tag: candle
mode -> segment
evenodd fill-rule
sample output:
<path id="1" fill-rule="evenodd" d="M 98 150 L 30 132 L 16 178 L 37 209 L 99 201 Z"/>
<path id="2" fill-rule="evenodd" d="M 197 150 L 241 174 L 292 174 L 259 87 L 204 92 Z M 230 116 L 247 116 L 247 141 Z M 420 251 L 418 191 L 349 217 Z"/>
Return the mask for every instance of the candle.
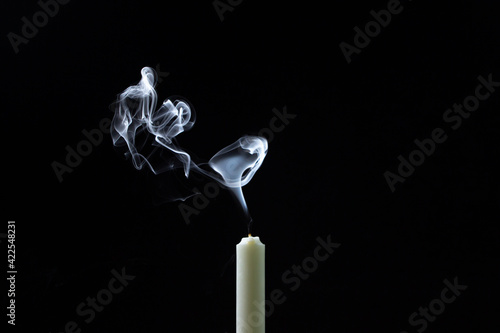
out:
<path id="1" fill-rule="evenodd" d="M 241 242 L 236 245 L 237 288 L 236 293 L 236 333 L 265 333 L 265 310 L 264 306 L 265 302 L 265 245 L 260 241 L 259 237 L 254 237 L 249 234 L 249 236 L 242 238 Z"/>

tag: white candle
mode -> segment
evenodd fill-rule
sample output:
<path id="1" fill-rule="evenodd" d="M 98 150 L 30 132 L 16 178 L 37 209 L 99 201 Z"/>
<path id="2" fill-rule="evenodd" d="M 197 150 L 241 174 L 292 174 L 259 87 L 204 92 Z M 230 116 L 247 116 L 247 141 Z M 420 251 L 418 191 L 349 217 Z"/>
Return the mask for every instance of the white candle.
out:
<path id="1" fill-rule="evenodd" d="M 265 333 L 265 327 L 265 245 L 260 241 L 259 237 L 252 237 L 249 233 L 249 237 L 244 237 L 236 247 L 237 288 L 236 293 L 236 333 Z"/>

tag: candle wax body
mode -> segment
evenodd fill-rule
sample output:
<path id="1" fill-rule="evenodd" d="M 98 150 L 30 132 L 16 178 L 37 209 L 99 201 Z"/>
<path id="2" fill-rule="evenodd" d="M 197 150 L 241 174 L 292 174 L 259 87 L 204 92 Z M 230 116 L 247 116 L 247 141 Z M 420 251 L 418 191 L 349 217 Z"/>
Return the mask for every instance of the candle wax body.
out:
<path id="1" fill-rule="evenodd" d="M 236 333 L 265 333 L 265 246 L 258 237 L 249 236 L 243 238 L 241 242 L 236 246 L 236 264 L 237 272 L 236 276 L 237 280 L 236 291 Z"/>

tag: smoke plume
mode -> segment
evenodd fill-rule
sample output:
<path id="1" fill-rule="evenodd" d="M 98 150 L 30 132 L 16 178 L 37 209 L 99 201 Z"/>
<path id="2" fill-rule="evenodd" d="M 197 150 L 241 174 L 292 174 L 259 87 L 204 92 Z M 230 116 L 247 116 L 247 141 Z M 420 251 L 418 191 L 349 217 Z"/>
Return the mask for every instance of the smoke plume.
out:
<path id="1" fill-rule="evenodd" d="M 222 149 L 211 158 L 208 163 L 194 163 L 191 157 L 177 142 L 177 136 L 191 129 L 195 122 L 195 113 L 193 108 L 187 101 L 166 99 L 161 106 L 157 109 L 157 94 L 155 88 L 157 76 L 153 68 L 145 67 L 141 70 L 142 77 L 139 83 L 128 88 L 120 94 L 116 103 L 115 112 L 112 122 L 111 133 L 114 145 L 127 147 L 126 155 L 130 157 L 135 168 L 141 169 L 145 166 L 156 174 L 183 167 L 185 178 L 189 177 L 191 172 L 196 172 L 215 180 L 233 192 L 248 217 L 248 209 L 242 191 L 242 186 L 246 185 L 252 178 L 261 165 L 267 153 L 268 144 L 265 138 L 257 136 L 243 136 L 232 144 Z"/>

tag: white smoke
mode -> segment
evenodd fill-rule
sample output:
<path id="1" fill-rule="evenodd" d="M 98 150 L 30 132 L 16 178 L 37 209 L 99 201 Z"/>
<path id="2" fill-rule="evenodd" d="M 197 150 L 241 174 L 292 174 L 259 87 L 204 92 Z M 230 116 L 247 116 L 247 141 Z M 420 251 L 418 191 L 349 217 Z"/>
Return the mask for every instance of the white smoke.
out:
<path id="1" fill-rule="evenodd" d="M 268 151 L 268 144 L 266 139 L 258 136 L 244 136 L 234 143 L 224 148 L 217 153 L 210 159 L 209 164 L 212 168 L 222 176 L 224 185 L 230 188 L 239 200 L 245 212 L 248 213 L 248 209 L 241 188 L 249 182 L 262 163 Z"/>
<path id="2" fill-rule="evenodd" d="M 261 165 L 267 153 L 268 145 L 266 138 L 255 136 L 244 136 L 232 144 L 222 149 L 211 158 L 208 164 L 213 170 L 205 170 L 200 165 L 193 162 L 190 155 L 177 144 L 176 137 L 180 134 L 191 129 L 195 122 L 195 115 L 194 111 L 187 101 L 166 99 L 157 110 L 157 94 L 155 90 L 157 76 L 153 68 L 145 67 L 141 70 L 142 79 L 138 84 L 128 88 L 120 94 L 116 104 L 115 113 L 112 121 L 111 132 L 114 145 L 119 146 L 127 146 L 127 153 L 131 158 L 135 168 L 142 169 L 145 165 L 155 174 L 171 170 L 181 166 L 184 170 L 185 177 L 189 177 L 191 171 L 195 171 L 213 179 L 233 191 L 247 215 L 248 209 L 242 193 L 241 187 L 247 184 Z M 148 151 L 147 140 L 139 145 L 137 138 L 142 132 L 154 136 L 154 140 L 150 143 L 155 147 L 145 156 L 142 150 Z M 158 163 L 151 162 L 152 157 L 161 153 L 159 149 L 165 148 L 172 154 L 172 158 Z"/>

